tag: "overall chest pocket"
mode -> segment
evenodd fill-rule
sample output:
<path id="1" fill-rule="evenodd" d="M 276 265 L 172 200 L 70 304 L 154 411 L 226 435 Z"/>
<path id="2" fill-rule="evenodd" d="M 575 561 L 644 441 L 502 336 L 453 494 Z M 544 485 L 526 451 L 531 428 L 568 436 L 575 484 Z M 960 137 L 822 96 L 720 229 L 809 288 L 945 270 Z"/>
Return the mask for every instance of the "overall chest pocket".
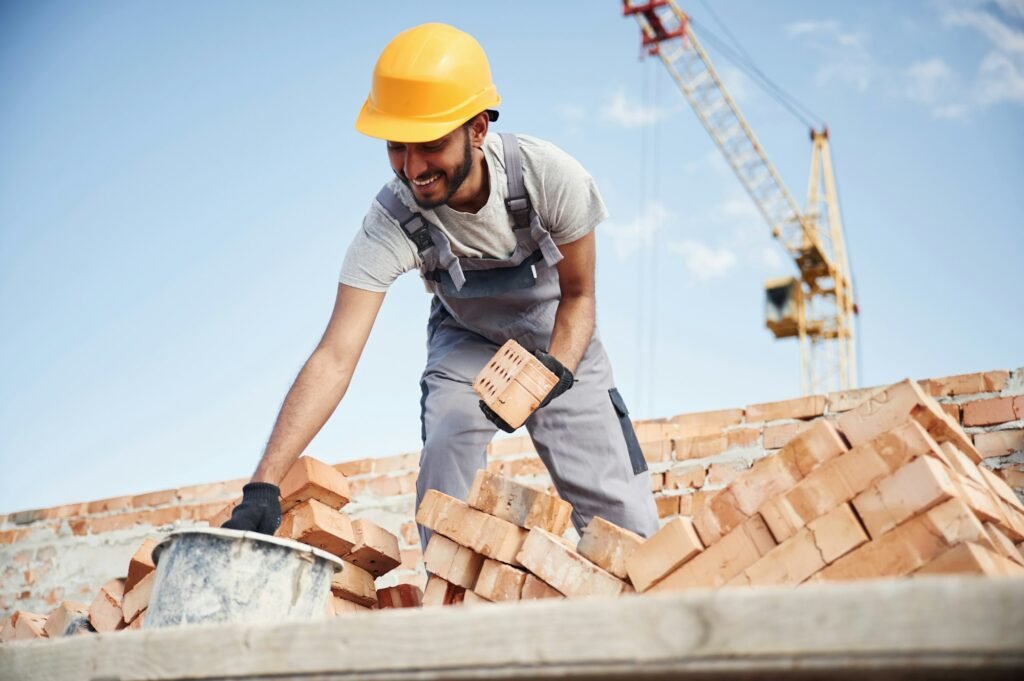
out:
<path id="1" fill-rule="evenodd" d="M 536 286 L 537 278 L 534 267 L 543 257 L 540 251 L 536 251 L 516 266 L 464 271 L 466 281 L 461 290 L 457 289 L 449 273 L 445 270 L 435 270 L 430 278 L 438 282 L 443 296 L 458 299 L 493 297 L 512 291 L 530 288 Z"/>

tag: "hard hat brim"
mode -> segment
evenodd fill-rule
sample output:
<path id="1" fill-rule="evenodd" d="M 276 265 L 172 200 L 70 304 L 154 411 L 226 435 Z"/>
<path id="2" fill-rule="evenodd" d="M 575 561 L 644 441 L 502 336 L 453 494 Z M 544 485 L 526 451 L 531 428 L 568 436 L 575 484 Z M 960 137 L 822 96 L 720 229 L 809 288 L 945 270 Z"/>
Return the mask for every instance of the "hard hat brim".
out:
<path id="1" fill-rule="evenodd" d="M 407 143 L 418 143 L 429 142 L 443 137 L 476 115 L 486 111 L 491 121 L 497 120 L 498 112 L 490 107 L 500 104 L 500 98 L 495 92 L 489 96 L 481 97 L 477 104 L 481 107 L 477 110 L 472 104 L 450 118 L 442 119 L 418 119 L 405 116 L 390 115 L 373 107 L 369 98 L 365 101 L 355 122 L 355 129 L 364 135 L 388 141 Z"/>

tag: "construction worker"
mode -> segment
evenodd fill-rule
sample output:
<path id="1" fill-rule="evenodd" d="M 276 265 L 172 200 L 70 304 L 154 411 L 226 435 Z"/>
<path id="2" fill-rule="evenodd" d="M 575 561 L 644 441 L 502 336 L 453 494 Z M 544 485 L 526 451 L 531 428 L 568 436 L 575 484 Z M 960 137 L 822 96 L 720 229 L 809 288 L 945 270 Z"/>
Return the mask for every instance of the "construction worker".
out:
<path id="1" fill-rule="evenodd" d="M 595 515 L 647 537 L 659 527 L 647 467 L 595 325 L 595 226 L 608 215 L 594 181 L 578 162 L 552 144 L 532 137 L 488 133 L 500 101 L 483 48 L 470 35 L 443 24 L 425 24 L 400 33 L 387 45 L 376 64 L 370 93 L 354 125 L 359 132 L 386 141 L 388 158 L 395 175 L 377 194 L 344 259 L 334 309 L 325 333 L 287 395 L 262 458 L 240 504 L 224 527 L 273 533 L 280 521 L 277 484 L 343 398 L 388 287 L 400 274 L 418 269 L 432 298 L 427 331 L 428 359 L 420 381 L 422 449 L 416 507 L 430 488 L 464 500 L 477 470 L 486 466 L 485 450 L 498 428 L 511 429 L 474 394 L 473 379 L 509 337 L 536 355 L 558 378 L 557 384 L 525 424 L 560 496 L 572 503 L 574 527 L 580 531 Z M 425 546 L 430 533 L 421 527 L 421 540 Z"/>

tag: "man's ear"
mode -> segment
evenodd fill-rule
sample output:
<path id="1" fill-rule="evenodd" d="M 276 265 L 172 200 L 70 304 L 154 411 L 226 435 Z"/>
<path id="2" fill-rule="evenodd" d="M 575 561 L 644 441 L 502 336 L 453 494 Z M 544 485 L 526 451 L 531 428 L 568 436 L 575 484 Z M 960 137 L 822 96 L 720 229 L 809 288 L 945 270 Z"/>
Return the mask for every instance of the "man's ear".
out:
<path id="1" fill-rule="evenodd" d="M 469 124 L 469 133 L 471 145 L 475 148 L 482 148 L 485 138 L 489 128 L 489 117 L 486 111 L 479 114 L 472 119 Z"/>

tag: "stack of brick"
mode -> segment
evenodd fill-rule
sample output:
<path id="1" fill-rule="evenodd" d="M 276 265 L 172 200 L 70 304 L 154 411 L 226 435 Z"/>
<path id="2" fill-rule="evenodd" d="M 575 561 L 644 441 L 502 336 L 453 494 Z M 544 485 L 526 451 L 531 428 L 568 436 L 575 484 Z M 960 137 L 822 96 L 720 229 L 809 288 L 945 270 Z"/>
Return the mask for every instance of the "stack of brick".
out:
<path id="1" fill-rule="evenodd" d="M 339 558 L 344 565 L 331 582 L 332 597 L 328 605 L 328 614 L 335 615 L 362 612 L 378 608 L 380 604 L 375 580 L 401 565 L 397 536 L 366 519 L 353 519 L 342 511 L 352 497 L 347 477 L 335 468 L 314 458 L 305 456 L 298 459 L 280 483 L 282 521 L 276 536 L 300 542 L 320 549 Z M 406 607 L 417 600 L 415 594 L 407 588 L 398 599 L 392 599 L 390 590 L 384 600 L 385 607 Z M 235 499 L 210 520 L 210 526 L 219 526 L 227 520 L 240 499 Z"/>
<path id="2" fill-rule="evenodd" d="M 432 531 L 424 556 L 429 577 L 423 600 L 424 606 L 513 601 L 528 599 L 597 596 L 616 596 L 632 589 L 621 573 L 617 575 L 607 569 L 618 554 L 603 535 L 591 539 L 589 552 L 579 549 L 563 537 L 569 525 L 572 508 L 567 502 L 548 492 L 482 470 L 477 473 L 466 503 L 432 489 L 427 492 L 417 512 L 417 522 Z M 605 522 L 608 528 L 622 532 Z"/>
<path id="3" fill-rule="evenodd" d="M 176 529 L 199 527 L 241 491 L 242 479 L 0 514 L 0 620 L 18 611 L 48 612 L 67 600 L 89 603 L 111 575 L 119 574 L 144 538 Z M 633 422 L 651 470 L 653 494 L 664 523 L 678 516 L 693 518 L 716 493 L 764 458 L 777 454 L 789 441 L 821 418 L 837 426 L 841 418 L 879 388 L 842 391 L 710 412 L 681 414 L 661 419 Z M 920 387 L 963 429 L 982 458 L 982 466 L 1019 492 L 1024 491 L 1024 367 L 1013 370 L 996 370 L 921 380 Z M 333 466 L 347 477 L 352 499 L 344 508 L 351 519 L 367 519 L 398 536 L 401 566 L 376 579 L 378 588 L 405 583 L 425 587 L 426 573 L 415 524 L 415 489 L 420 453 L 415 452 L 345 461 Z M 487 447 L 487 470 L 527 485 L 549 490 L 552 483 L 528 436 L 498 438 Z"/>
<path id="4" fill-rule="evenodd" d="M 345 476 L 329 465 L 309 457 L 301 457 L 280 483 L 283 518 L 276 535 L 319 548 L 341 559 L 343 567 L 332 580 L 327 614 L 334 615 L 377 609 L 379 602 L 375 580 L 401 564 L 397 537 L 364 518 L 353 520 L 340 511 L 349 502 L 350 494 Z M 157 541 L 147 537 L 130 560 L 126 577 L 113 578 L 103 584 L 89 607 L 73 601 L 64 601 L 46 617 L 18 610 L 6 622 L 0 636 L 3 640 L 52 637 L 89 631 L 102 633 L 141 627 L 144 623 L 155 576 L 153 553 Z M 419 587 L 406 585 L 382 589 L 384 607 L 414 607 L 419 605 Z M 240 498 L 221 507 L 209 521 L 210 526 L 218 527 L 229 518 Z"/>
<path id="5" fill-rule="evenodd" d="M 710 497 L 692 517 L 674 517 L 626 559 L 627 572 L 639 592 L 730 586 L 795 585 L 810 581 L 832 581 L 944 573 L 965 573 L 994 576 L 1024 576 L 1024 505 L 1004 480 L 979 464 L 983 458 L 960 425 L 914 382 L 907 380 L 877 392 L 833 422 L 823 418 L 812 421 L 775 454 L 761 459 Z"/>

